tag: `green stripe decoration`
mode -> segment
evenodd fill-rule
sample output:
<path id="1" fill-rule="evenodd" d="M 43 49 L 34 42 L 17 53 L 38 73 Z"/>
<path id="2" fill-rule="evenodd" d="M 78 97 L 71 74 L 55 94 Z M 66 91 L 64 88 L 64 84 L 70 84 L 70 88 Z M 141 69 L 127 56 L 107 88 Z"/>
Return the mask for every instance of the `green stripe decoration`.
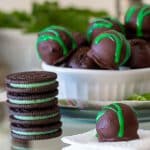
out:
<path id="1" fill-rule="evenodd" d="M 131 7 L 127 10 L 127 12 L 125 16 L 125 22 L 128 23 L 130 22 L 131 18 L 135 12 L 138 7 L 139 9 L 139 6 L 137 5 L 135 5 Z"/>
<path id="2" fill-rule="evenodd" d="M 44 82 L 38 83 L 34 83 L 22 84 L 10 83 L 10 86 L 16 88 L 36 88 L 50 85 L 56 83 L 56 80 L 52 81 Z"/>
<path id="3" fill-rule="evenodd" d="M 87 32 L 87 37 L 89 42 L 90 41 L 92 34 L 95 29 L 102 28 L 106 28 L 111 29 L 113 26 L 113 24 L 109 21 L 105 19 L 101 18 L 97 18 L 93 20 L 92 23 L 92 24 L 89 28 Z"/>
<path id="4" fill-rule="evenodd" d="M 122 23 L 116 18 L 111 17 L 110 20 L 113 20 L 111 21 L 115 22 L 120 26 L 121 30 L 122 33 L 125 34 L 125 29 Z"/>
<path id="5" fill-rule="evenodd" d="M 146 5 L 142 7 L 138 14 L 137 19 L 137 34 L 139 37 L 143 36 L 142 26 L 144 21 L 144 17 L 148 16 L 149 15 L 150 17 L 150 5 Z"/>
<path id="6" fill-rule="evenodd" d="M 118 64 L 120 60 L 121 52 L 123 46 L 123 42 L 122 41 L 119 37 L 114 34 L 110 33 L 103 33 L 101 34 L 95 38 L 94 43 L 95 44 L 97 45 L 98 44 L 104 39 L 108 38 L 109 39 L 115 42 L 116 44 L 115 60 L 115 63 Z"/>
<path id="7" fill-rule="evenodd" d="M 13 133 L 24 136 L 32 136 L 45 135 L 57 132 L 59 129 L 56 129 L 54 130 L 42 132 L 37 132 L 39 131 L 35 132 L 26 132 L 24 131 L 25 132 L 21 131 L 12 130 Z"/>
<path id="8" fill-rule="evenodd" d="M 51 101 L 55 99 L 55 97 L 50 97 L 50 98 L 36 99 L 28 100 L 24 100 L 10 99 L 9 97 L 9 102 L 14 103 L 12 104 L 23 105 L 36 104 L 46 103 L 47 102 Z"/>
<path id="9" fill-rule="evenodd" d="M 121 107 L 118 103 L 113 103 L 113 104 L 103 107 L 101 111 L 97 114 L 96 121 L 97 123 L 105 113 L 110 110 L 114 111 L 117 115 L 119 123 L 119 126 L 118 137 L 121 138 L 124 136 L 125 130 L 125 122 L 122 108 Z"/>
<path id="10" fill-rule="evenodd" d="M 136 5 L 129 8 L 126 14 L 125 18 L 125 22 L 128 23 L 129 23 L 132 18 L 132 17 L 137 10 L 138 12 L 136 22 L 137 29 L 136 30 L 136 34 L 138 37 L 142 37 L 143 35 L 142 27 L 144 20 L 145 17 L 150 15 L 150 5 L 144 4 L 146 5 Z"/>
<path id="11" fill-rule="evenodd" d="M 74 51 L 77 47 L 77 44 L 71 33 L 65 28 L 60 26 L 51 26 L 41 31 L 37 40 L 37 54 L 40 59 L 41 59 L 41 57 L 38 51 L 38 45 L 42 42 L 44 42 L 50 40 L 57 42 L 62 48 L 63 50 L 63 55 L 66 56 L 68 55 L 69 51 L 69 50 L 63 40 L 61 36 L 60 35 L 59 31 L 62 31 L 66 33 L 71 40 L 72 42 L 72 48 Z M 53 34 L 50 34 L 51 33 Z"/>
<path id="12" fill-rule="evenodd" d="M 110 33 L 105 32 L 96 37 L 94 41 L 94 45 L 95 43 L 96 45 L 100 43 L 102 40 L 107 38 L 115 42 L 116 44 L 116 48 L 114 62 L 117 64 L 119 64 L 121 58 L 121 54 L 123 46 L 123 43 L 125 43 L 127 47 L 126 48 L 126 54 L 124 59 L 122 63 L 120 64 L 122 65 L 127 62 L 127 61 L 129 58 L 131 54 L 131 51 L 130 46 L 128 42 L 125 38 L 124 35 L 116 31 L 112 30 L 111 32 L 113 33 L 108 32 Z"/>
<path id="13" fill-rule="evenodd" d="M 72 41 L 72 49 L 76 49 L 77 48 L 77 44 L 71 33 L 65 28 L 61 26 L 50 26 L 51 29 L 56 30 L 64 31 L 70 38 Z"/>
<path id="14" fill-rule="evenodd" d="M 52 118 L 57 116 L 58 114 L 59 113 L 54 113 L 54 114 L 43 116 L 22 116 L 14 115 L 15 118 L 19 120 L 29 121 L 42 120 Z"/>
<path id="15" fill-rule="evenodd" d="M 65 44 L 61 38 L 57 36 L 53 35 L 45 34 L 41 35 L 40 35 L 37 41 L 37 47 L 41 42 L 45 42 L 51 40 L 56 42 L 62 47 L 63 51 L 63 55 L 66 56 L 68 54 L 68 50 Z"/>

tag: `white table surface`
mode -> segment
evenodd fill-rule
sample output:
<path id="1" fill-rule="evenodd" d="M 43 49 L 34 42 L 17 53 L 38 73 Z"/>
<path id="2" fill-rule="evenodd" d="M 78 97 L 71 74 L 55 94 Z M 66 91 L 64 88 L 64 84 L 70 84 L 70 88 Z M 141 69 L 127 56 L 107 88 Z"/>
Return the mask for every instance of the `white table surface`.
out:
<path id="1" fill-rule="evenodd" d="M 31 149 L 29 150 L 60 150 L 64 147 L 67 146 L 61 142 L 61 137 L 66 136 L 70 136 L 72 135 L 86 132 L 94 128 L 95 128 L 95 124 L 93 123 L 82 121 L 78 119 L 68 118 L 63 116 L 62 118 L 63 126 L 62 125 L 63 132 L 62 136 L 54 139 L 45 140 L 37 141 L 31 143 Z M 5 107 L 5 102 L 3 101 L 2 103 L 3 98 L 2 98 L 0 102 L 0 150 L 10 150 L 12 145 L 11 142 L 10 130 L 9 125 L 9 121 L 7 115 L 7 110 L 6 112 L 5 119 L 3 119 L 3 121 L 1 116 L 3 107 Z M 145 129 L 149 129 L 150 131 L 150 122 L 146 122 L 148 123 L 140 123 L 140 128 Z M 0 97 L 3 97 L 5 98 L 5 94 L 2 94 Z M 18 149 L 21 150 L 26 150 L 24 149 Z"/>
<path id="2" fill-rule="evenodd" d="M 62 119 L 63 125 L 62 130 L 63 128 L 63 132 L 62 136 L 54 139 L 45 140 L 33 142 L 31 144 L 31 150 L 60 150 L 64 147 L 67 146 L 61 142 L 61 137 L 66 136 L 82 133 L 94 128 L 95 128 L 95 124 L 90 123 L 81 121 L 74 119 L 63 117 Z M 2 148 L 1 150 L 10 150 L 11 144 L 11 139 L 9 131 L 9 122 L 7 119 L 2 123 L 0 125 L 0 144 Z M 140 128 L 146 129 L 150 129 L 150 122 L 148 123 L 140 123 Z"/>

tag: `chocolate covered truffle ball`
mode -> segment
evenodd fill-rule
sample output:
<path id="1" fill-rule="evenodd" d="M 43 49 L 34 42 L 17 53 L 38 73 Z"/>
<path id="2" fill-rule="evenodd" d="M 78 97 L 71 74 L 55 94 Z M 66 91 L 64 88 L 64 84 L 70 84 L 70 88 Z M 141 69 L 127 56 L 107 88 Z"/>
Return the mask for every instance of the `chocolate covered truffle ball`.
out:
<path id="1" fill-rule="evenodd" d="M 68 67 L 75 68 L 90 69 L 97 69 L 98 67 L 96 63 L 90 58 L 87 56 L 87 52 L 88 52 L 90 48 L 88 47 L 82 47 L 78 49 L 72 56 L 68 62 Z"/>
<path id="2" fill-rule="evenodd" d="M 88 46 L 88 42 L 86 36 L 85 37 L 82 33 L 78 32 L 73 32 L 75 33 L 72 33 L 75 40 L 77 44 L 77 48 L 83 47 L 84 46 Z"/>
<path id="3" fill-rule="evenodd" d="M 116 31 L 112 30 L 110 30 L 102 33 L 95 38 L 92 44 L 92 46 L 90 50 L 87 54 L 91 59 L 93 59 L 98 66 L 103 69 L 118 69 L 118 67 L 125 64 L 128 60 L 130 58 L 131 52 L 130 44 L 129 43 L 124 36 L 124 35 Z"/>
<path id="4" fill-rule="evenodd" d="M 87 36 L 89 43 L 91 40 L 92 42 L 94 38 L 95 40 L 95 37 L 105 31 L 112 30 L 116 30 L 116 31 L 124 33 L 124 27 L 120 22 L 120 21 L 114 18 L 96 18 L 98 19 L 94 19 L 90 24 L 87 31 Z"/>
<path id="5" fill-rule="evenodd" d="M 129 41 L 131 46 L 131 57 L 129 61 L 129 64 L 131 68 L 143 68 L 150 67 L 150 46 L 145 40 L 139 39 L 133 39 Z"/>
<path id="6" fill-rule="evenodd" d="M 96 118 L 96 128 L 98 140 L 101 142 L 107 142 L 120 141 L 124 141 L 133 140 L 139 138 L 138 134 L 137 133 L 138 127 L 138 123 L 136 115 L 132 109 L 128 105 L 120 103 L 116 103 L 109 105 L 102 108 L 102 109 L 98 114 Z"/>
<path id="7" fill-rule="evenodd" d="M 131 39 L 132 38 L 141 37 L 147 39 L 147 38 L 150 39 L 150 5 L 133 5 L 135 6 L 131 6 L 126 13 L 125 18 L 125 26 L 127 34 L 127 37 Z"/>
<path id="8" fill-rule="evenodd" d="M 51 26 L 47 28 L 40 32 L 37 41 L 37 51 L 40 58 L 48 64 L 53 65 L 57 65 L 57 64 L 62 62 L 76 49 L 77 45 L 77 44 L 72 35 L 66 28 L 58 26 Z"/>

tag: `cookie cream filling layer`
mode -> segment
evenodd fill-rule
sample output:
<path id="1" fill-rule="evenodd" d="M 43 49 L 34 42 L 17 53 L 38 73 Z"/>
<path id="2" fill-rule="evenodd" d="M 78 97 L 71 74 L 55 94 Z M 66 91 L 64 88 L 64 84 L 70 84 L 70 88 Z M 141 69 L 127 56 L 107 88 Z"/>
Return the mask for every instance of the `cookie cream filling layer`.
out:
<path id="1" fill-rule="evenodd" d="M 36 104 L 43 103 L 51 101 L 55 99 L 55 97 L 50 97 L 52 98 L 37 99 L 26 100 L 22 100 L 10 99 L 9 98 L 9 102 L 11 102 L 11 103 L 19 105 L 23 104 L 27 105 L 25 104 Z"/>
<path id="2" fill-rule="evenodd" d="M 52 80 L 54 81 L 43 82 L 39 83 L 34 83 L 22 84 L 10 83 L 10 86 L 16 88 L 36 88 L 49 85 L 56 83 L 56 80 Z"/>
<path id="3" fill-rule="evenodd" d="M 57 116 L 58 114 L 59 116 L 59 113 L 56 113 L 52 114 L 44 116 L 22 116 L 14 115 L 14 119 L 15 118 L 19 120 L 29 121 L 36 120 L 40 120 L 52 118 Z"/>
<path id="4" fill-rule="evenodd" d="M 56 129 L 49 131 L 37 132 L 39 131 L 35 132 L 30 132 L 26 131 L 28 132 L 22 131 L 20 131 L 12 130 L 13 133 L 24 136 L 30 136 L 43 135 L 54 133 L 58 131 L 60 129 Z"/>

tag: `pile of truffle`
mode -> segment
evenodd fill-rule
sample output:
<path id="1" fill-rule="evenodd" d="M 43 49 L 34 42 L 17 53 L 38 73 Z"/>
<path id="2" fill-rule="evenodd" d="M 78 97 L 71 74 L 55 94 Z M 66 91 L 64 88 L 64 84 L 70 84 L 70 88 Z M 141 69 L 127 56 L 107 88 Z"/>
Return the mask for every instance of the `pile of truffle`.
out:
<path id="1" fill-rule="evenodd" d="M 80 33 L 72 33 L 65 28 L 60 26 L 51 26 L 43 30 L 38 34 L 37 45 L 37 52 L 40 58 L 46 63 L 50 65 L 73 68 L 92 69 L 119 69 L 120 66 L 126 66 L 132 68 L 145 68 L 150 67 L 150 5 L 138 5 L 130 7 L 126 12 L 124 24 L 113 18 L 97 18 L 91 21 L 88 26 L 87 31 L 85 36 Z"/>

